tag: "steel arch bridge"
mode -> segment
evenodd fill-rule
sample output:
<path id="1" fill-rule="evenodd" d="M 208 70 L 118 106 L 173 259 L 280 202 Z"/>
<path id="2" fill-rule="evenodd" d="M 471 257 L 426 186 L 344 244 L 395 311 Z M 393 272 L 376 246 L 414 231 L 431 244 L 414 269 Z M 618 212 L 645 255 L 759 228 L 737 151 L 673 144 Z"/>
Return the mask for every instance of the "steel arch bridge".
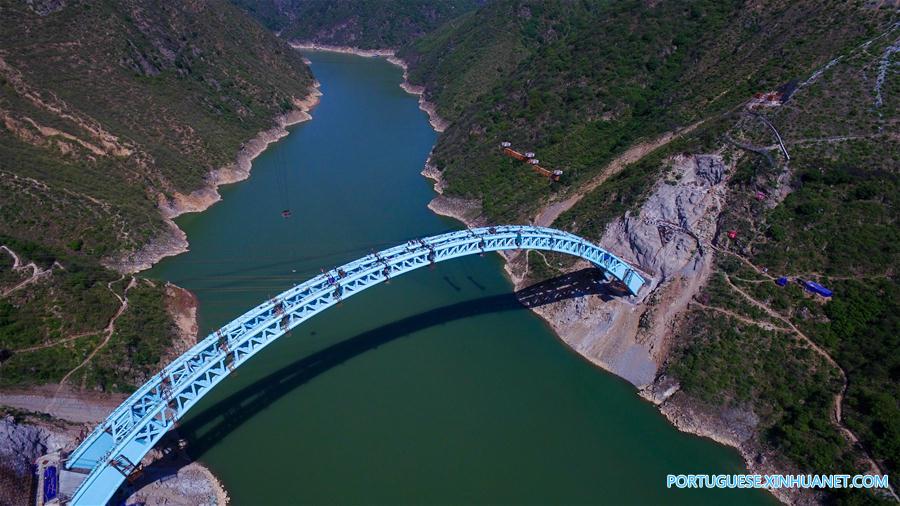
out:
<path id="1" fill-rule="evenodd" d="M 107 503 L 144 456 L 179 419 L 232 371 L 269 344 L 306 320 L 360 291 L 421 267 L 462 256 L 493 251 L 524 249 L 544 250 L 574 255 L 589 261 L 626 287 L 631 294 L 637 294 L 645 281 L 631 266 L 598 246 L 576 235 L 549 228 L 529 226 L 499 226 L 463 230 L 411 241 L 358 259 L 308 280 L 257 306 L 210 335 L 173 361 L 143 385 L 109 415 L 68 457 L 65 464 L 67 470 L 86 475 L 67 504 L 76 505 L 97 505 Z"/>

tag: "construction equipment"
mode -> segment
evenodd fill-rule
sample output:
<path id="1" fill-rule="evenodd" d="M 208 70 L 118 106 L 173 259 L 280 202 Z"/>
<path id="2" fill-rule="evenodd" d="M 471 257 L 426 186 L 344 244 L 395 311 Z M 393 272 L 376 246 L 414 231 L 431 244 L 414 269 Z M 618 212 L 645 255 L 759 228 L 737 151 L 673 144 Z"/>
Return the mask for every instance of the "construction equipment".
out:
<path id="1" fill-rule="evenodd" d="M 503 147 L 503 153 L 508 156 L 517 160 L 522 161 L 526 161 L 529 159 L 525 155 L 514 150 L 509 147 Z"/>
<path id="2" fill-rule="evenodd" d="M 109 461 L 111 466 L 125 476 L 129 483 L 134 483 L 143 473 L 143 464 L 140 463 L 136 464 L 125 456 L 121 454 Z"/>
<path id="3" fill-rule="evenodd" d="M 559 181 L 560 177 L 562 176 L 563 172 L 562 170 L 551 170 L 543 168 L 539 164 L 539 160 L 535 159 L 531 159 L 529 162 L 532 166 L 535 172 L 555 181 Z"/>
<path id="4" fill-rule="evenodd" d="M 780 106 L 783 104 L 783 93 L 776 91 L 771 91 L 769 92 L 759 92 L 754 94 L 747 104 L 748 109 L 752 110 L 756 110 L 764 108 L 772 108 Z"/>
<path id="5" fill-rule="evenodd" d="M 524 154 L 512 149 L 510 142 L 505 141 L 500 143 L 500 147 L 504 155 L 517 160 L 525 162 L 532 166 L 533 171 L 554 181 L 559 181 L 563 174 L 563 170 L 550 170 L 540 166 L 540 161 L 535 158 L 535 152 L 525 152 Z"/>

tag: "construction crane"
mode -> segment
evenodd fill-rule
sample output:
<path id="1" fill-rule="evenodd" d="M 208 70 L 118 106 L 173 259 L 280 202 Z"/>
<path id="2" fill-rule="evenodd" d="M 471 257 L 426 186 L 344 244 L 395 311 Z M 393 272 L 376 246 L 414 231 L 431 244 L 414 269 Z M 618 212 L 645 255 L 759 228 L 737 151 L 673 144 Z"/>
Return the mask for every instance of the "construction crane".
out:
<path id="1" fill-rule="evenodd" d="M 563 174 L 563 170 L 550 170 L 542 167 L 534 152 L 525 152 L 524 154 L 512 149 L 510 142 L 503 141 L 500 145 L 503 154 L 509 157 L 526 163 L 532 166 L 533 171 L 554 181 L 559 181 Z"/>

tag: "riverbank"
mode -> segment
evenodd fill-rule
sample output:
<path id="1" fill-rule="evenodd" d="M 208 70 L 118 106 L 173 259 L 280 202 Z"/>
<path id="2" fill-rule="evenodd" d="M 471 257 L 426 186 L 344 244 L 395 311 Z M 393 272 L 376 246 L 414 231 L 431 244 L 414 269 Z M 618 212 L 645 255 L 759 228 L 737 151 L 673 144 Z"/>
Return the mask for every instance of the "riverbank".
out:
<path id="1" fill-rule="evenodd" d="M 149 242 L 138 251 L 124 258 L 105 261 L 106 266 L 125 274 L 132 274 L 148 269 L 165 257 L 177 255 L 188 251 L 189 245 L 186 235 L 173 220 L 183 214 L 203 211 L 222 199 L 218 189 L 222 185 L 237 183 L 248 178 L 252 168 L 252 161 L 257 157 L 271 144 L 288 135 L 287 127 L 313 119 L 310 112 L 318 103 L 322 94 L 318 81 L 310 88 L 308 95 L 303 99 L 294 99 L 293 103 L 294 109 L 273 119 L 274 126 L 261 132 L 243 144 L 231 164 L 211 171 L 206 177 L 206 185 L 188 194 L 176 192 L 169 198 L 162 194 L 158 194 L 158 206 L 167 226 L 167 231 Z"/>
<path id="2" fill-rule="evenodd" d="M 429 156 L 420 175 L 434 181 L 433 189 L 438 195 L 429 202 L 427 207 L 436 214 L 455 219 L 463 223 L 470 228 L 486 225 L 487 221 L 482 212 L 480 202 L 476 200 L 444 195 L 445 182 L 442 177 L 440 170 L 433 165 Z"/>
<path id="3" fill-rule="evenodd" d="M 448 500 L 462 502 L 473 493 L 487 501 L 595 502 L 605 497 L 641 497 L 655 503 L 670 494 L 661 486 L 630 492 L 639 480 L 605 494 L 598 493 L 642 472 L 658 474 L 664 461 L 682 468 L 693 463 L 722 472 L 744 468 L 734 453 L 712 443 L 679 434 L 619 380 L 597 372 L 552 339 L 547 327 L 517 307 L 496 262 L 474 260 L 442 264 L 439 275 L 425 273 L 393 282 L 365 304 L 348 303 L 293 332 L 303 338 L 279 340 L 278 349 L 218 387 L 214 401 L 184 419 L 181 429 L 192 447 L 191 453 L 215 470 L 235 502 L 283 502 L 283 483 L 294 483 L 308 502 L 358 502 L 364 498 L 390 503 L 410 494 L 391 477 L 411 472 L 421 501 Z M 285 286 L 340 260 L 327 255 L 355 258 L 353 247 L 367 248 L 388 237 L 429 236 L 454 225 L 424 208 L 435 194 L 418 176 L 435 137 L 411 96 L 396 89 L 399 74 L 381 59 L 311 51 L 306 53 L 330 98 L 318 107 L 315 122 L 300 128 L 278 144 L 278 154 L 256 159 L 252 179 L 228 189 L 224 202 L 210 212 L 184 221 L 192 251 L 160 263 L 148 275 L 184 286 L 197 294 L 203 307 L 201 318 L 213 324 L 225 321 Z M 280 202 L 272 202 L 272 188 L 286 183 L 277 169 L 287 157 L 303 169 L 303 176 L 289 181 L 294 201 L 303 202 L 303 216 L 328 216 L 327 220 L 279 218 Z M 458 442 L 455 459 L 478 452 L 479 462 L 461 469 L 446 465 L 440 446 L 420 443 L 435 432 Z M 321 434 L 333 429 L 334 417 L 309 417 L 323 410 L 341 414 L 345 446 L 319 437 L 259 438 L 259 434 Z M 473 432 L 466 423 L 439 423 L 458 401 L 469 405 L 467 419 L 492 420 Z M 499 465 L 516 470 L 484 487 L 481 476 Z M 386 465 L 372 468 L 367 463 L 373 452 L 394 455 Z M 534 490 L 514 487 L 520 476 L 542 477 Z M 603 434 L 619 430 L 626 433 L 611 448 Z M 661 456 L 653 462 L 626 448 L 638 447 Z M 555 455 L 556 448 L 568 464 L 561 467 L 540 455 Z M 370 477 L 362 482 L 346 483 L 347 470 Z M 266 467 L 247 469 L 247 458 L 265 458 Z M 417 393 L 402 388 L 410 374 L 418 379 Z M 593 475 L 610 476 L 610 469 L 622 475 L 590 485 Z M 259 394 L 251 404 L 240 401 L 250 387 Z M 233 235 L 236 226 L 254 230 L 253 235 Z M 399 406 L 412 406 L 417 416 L 409 417 Z M 295 455 L 321 455 L 323 459 L 298 459 Z M 456 364 L 451 375 L 438 364 Z M 571 429 L 558 435 L 559 423 Z M 558 434 L 552 438 L 534 438 L 541 434 Z M 392 439 L 389 434 L 416 434 Z M 325 352 L 310 355 L 313 346 Z"/>
<path id="4" fill-rule="evenodd" d="M 242 145 L 231 164 L 211 171 L 206 177 L 206 185 L 188 194 L 176 192 L 170 198 L 158 194 L 158 206 L 168 229 L 129 257 L 104 262 L 106 266 L 123 273 L 134 273 L 148 269 L 164 258 L 187 252 L 189 246 L 186 234 L 173 220 L 182 214 L 203 211 L 222 199 L 219 186 L 245 181 L 250 175 L 253 161 L 271 144 L 288 135 L 288 127 L 312 119 L 310 112 L 318 103 L 321 92 L 317 81 L 303 100 L 294 98 L 292 111 L 273 118 L 274 126 L 257 134 Z M 34 424 L 35 420 L 64 424 L 68 427 L 78 426 L 83 434 L 88 432 L 125 399 L 124 395 L 84 392 L 55 385 L 45 385 L 22 390 L 3 392 L 3 404 L 19 412 L 31 413 L 26 422 L 8 425 L 9 430 L 22 435 L 47 434 L 48 428 Z M 151 482 L 139 491 L 142 501 L 148 504 L 227 504 L 227 493 L 211 472 L 199 463 L 181 462 L 176 473 L 167 462 L 161 476 L 167 476 L 166 483 Z M 197 299 L 191 292 L 168 282 L 165 287 L 167 298 L 166 307 L 178 333 L 172 347 L 163 356 L 164 363 L 190 348 L 198 340 Z M 32 442 L 31 447 L 44 453 L 73 450 L 80 439 L 69 434 L 65 444 L 40 444 Z M 206 490 L 206 495 L 195 496 L 184 491 Z M 158 465 L 148 459 L 144 464 L 157 471 Z M 44 441 L 63 441 L 62 437 L 44 437 Z M 7 438 L 6 443 L 23 437 Z M 6 447 L 0 443 L 0 452 Z"/>
<path id="5" fill-rule="evenodd" d="M 80 390 L 51 384 L 22 389 L 3 391 L 0 409 L 0 504 L 17 504 L 23 498 L 27 499 L 31 485 L 31 464 L 40 456 L 59 451 L 70 452 L 96 425 L 104 420 L 125 399 L 127 395 Z M 179 459 L 162 458 L 163 454 L 157 451 L 144 458 L 145 478 L 130 494 L 130 499 L 149 505 L 213 505 L 224 506 L 229 500 L 224 487 L 208 468 L 197 462 L 192 462 L 185 452 L 179 452 Z M 160 367 L 196 343 L 198 330 L 196 296 L 189 291 L 167 282 L 166 286 L 167 310 L 176 327 L 177 337 L 172 347 L 163 357 Z"/>
<path id="6" fill-rule="evenodd" d="M 118 401 L 118 396 L 105 396 L 95 393 L 71 394 L 83 409 L 73 420 L 59 416 L 59 411 L 53 416 L 25 409 L 0 408 L 0 504 L 28 504 L 34 486 L 32 466 L 39 457 L 57 452 L 71 452 L 98 421 L 105 418 Z M 150 505 L 191 505 L 225 506 L 230 502 L 225 488 L 210 470 L 198 462 L 192 462 L 185 452 L 179 451 L 175 457 L 155 450 L 142 461 L 145 467 L 143 477 L 127 492 L 129 504 L 140 503 Z"/>
<path id="7" fill-rule="evenodd" d="M 670 378 L 658 375 L 668 356 L 675 328 L 694 295 L 705 285 L 711 273 L 712 251 L 700 245 L 710 243 L 716 232 L 716 218 L 725 204 L 725 183 L 734 166 L 724 164 L 720 155 L 677 156 L 669 161 L 680 182 L 674 185 L 657 182 L 654 193 L 635 216 L 620 218 L 610 224 L 600 243 L 611 252 L 642 269 L 649 280 L 649 287 L 631 301 L 598 297 L 581 297 L 530 308 L 549 325 L 560 341 L 591 363 L 632 383 L 642 398 L 654 404 L 662 415 L 680 431 L 711 439 L 717 443 L 737 449 L 751 473 L 784 473 L 784 466 L 756 439 L 756 416 L 750 411 L 733 410 L 720 412 L 701 405 L 680 391 L 679 384 Z M 427 206 L 435 213 L 461 221 L 468 227 L 485 226 L 479 202 L 445 195 L 446 184 L 441 172 L 428 161 L 421 174 L 433 181 L 437 194 Z M 504 254 L 504 267 L 517 292 L 529 286 L 529 253 Z M 562 275 L 577 276 L 580 270 L 589 266 L 583 261 L 562 270 L 548 263 L 547 268 Z M 787 504 L 809 498 L 793 492 L 772 491 L 776 498 Z M 664 240 L 658 228 L 673 220 L 687 225 L 682 229 L 672 228 L 673 235 Z M 554 206 L 550 203 L 538 213 L 537 218 Z"/>
<path id="8" fill-rule="evenodd" d="M 390 63 L 400 67 L 403 71 L 403 80 L 400 86 L 403 90 L 418 97 L 419 108 L 429 116 L 429 122 L 434 130 L 439 133 L 443 132 L 449 126 L 449 122 L 438 115 L 435 104 L 425 99 L 425 87 L 414 85 L 408 80 L 408 63 L 396 56 L 396 49 L 363 49 L 347 46 L 340 46 L 324 45 L 306 42 L 289 42 L 290 46 L 298 50 L 328 51 L 355 55 L 365 57 L 383 57 Z"/>
<path id="9" fill-rule="evenodd" d="M 82 436 L 91 430 L 125 399 L 125 395 L 83 391 L 57 385 L 44 385 L 25 389 L 4 391 L 2 397 L 5 412 L 15 413 L 18 419 L 7 416 L 0 427 L 0 454 L 15 455 L 15 466 L 0 468 L 4 483 L 0 492 L 4 497 L 23 497 L 28 494 L 30 467 L 35 457 L 52 452 L 73 450 Z M 187 236 L 173 220 L 184 213 L 203 211 L 221 199 L 218 189 L 221 185 L 239 182 L 249 177 L 253 160 L 270 145 L 288 134 L 288 127 L 311 119 L 310 111 L 318 102 L 321 95 L 316 82 L 305 99 L 294 101 L 294 110 L 275 118 L 273 127 L 258 134 L 243 144 L 232 164 L 210 172 L 207 176 L 207 185 L 187 195 L 176 192 L 169 200 L 160 194 L 158 206 L 165 220 L 167 231 L 127 259 L 106 262 L 107 266 L 124 273 L 132 273 L 147 269 L 163 258 L 188 251 Z M 146 504 L 227 504 L 227 493 L 211 472 L 199 463 L 182 465 L 175 477 L 167 479 L 165 485 L 151 483 L 139 491 Z M 166 283 L 167 309 L 176 329 L 177 335 L 172 347 L 164 354 L 163 363 L 175 357 L 197 342 L 197 298 L 190 292 L 171 283 Z M 206 490 L 206 495 L 196 496 L 186 491 Z"/>
<path id="10" fill-rule="evenodd" d="M 213 474 L 211 470 L 193 459 L 189 454 L 190 448 L 175 429 L 166 434 L 160 443 L 144 459 L 146 467 L 142 475 L 125 490 L 125 504 L 143 504 L 147 506 L 226 506 L 230 501 L 230 497 L 219 479 Z"/>
<path id="11" fill-rule="evenodd" d="M 705 406 L 683 393 L 675 380 L 664 375 L 655 382 L 639 391 L 640 396 L 657 407 L 662 415 L 675 427 L 683 432 L 710 439 L 722 445 L 736 448 L 744 461 L 749 473 L 762 475 L 775 474 L 805 474 L 799 469 L 786 467 L 785 463 L 774 453 L 764 448 L 756 436 L 757 417 L 750 411 L 734 408 L 720 412 Z M 787 489 L 773 489 L 768 491 L 783 504 L 820 504 L 822 500 L 822 492 Z"/>

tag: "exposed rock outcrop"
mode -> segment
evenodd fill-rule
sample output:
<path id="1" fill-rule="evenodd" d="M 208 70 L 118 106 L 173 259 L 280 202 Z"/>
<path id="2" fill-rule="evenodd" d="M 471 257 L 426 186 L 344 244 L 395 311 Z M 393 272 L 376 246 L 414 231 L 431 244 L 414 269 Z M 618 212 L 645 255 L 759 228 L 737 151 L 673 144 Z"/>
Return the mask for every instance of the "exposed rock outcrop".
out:
<path id="1" fill-rule="evenodd" d="M 637 215 L 627 215 L 611 224 L 606 230 L 601 240 L 602 244 L 625 259 L 634 262 L 653 276 L 651 288 L 661 285 L 679 275 L 690 275 L 698 272 L 704 252 L 703 245 L 708 244 L 715 232 L 715 219 L 724 202 L 724 193 L 722 185 L 726 168 L 721 158 L 714 155 L 697 155 L 693 156 L 676 156 L 668 161 L 668 172 L 666 180 L 658 184 L 654 191 Z"/>
<path id="2" fill-rule="evenodd" d="M 445 187 L 446 186 L 440 171 L 432 162 L 430 153 L 429 156 L 426 160 L 423 170 L 421 171 L 421 175 L 434 181 L 433 189 L 438 195 L 443 195 Z"/>
<path id="3" fill-rule="evenodd" d="M 0 416 L 0 504 L 27 504 L 30 500 L 30 493 L 32 486 L 32 465 L 39 456 L 58 449 L 74 447 L 78 428 L 74 429 L 65 424 L 59 423 L 52 425 L 48 423 L 29 423 L 18 421 L 12 416 Z"/>
<path id="4" fill-rule="evenodd" d="M 228 503 L 228 497 L 224 489 L 215 476 L 205 467 L 196 463 L 179 466 L 162 463 L 149 468 L 145 473 L 153 479 L 129 495 L 126 504 L 143 504 L 150 506 L 223 506 Z"/>
<path id="5" fill-rule="evenodd" d="M 727 167 L 718 155 L 675 156 L 667 161 L 667 178 L 657 184 L 654 191 L 636 215 L 628 214 L 608 226 L 600 242 L 605 248 L 643 270 L 649 282 L 636 299 L 593 297 L 569 299 L 535 308 L 565 342 L 589 360 L 640 387 L 652 383 L 666 357 L 672 328 L 694 294 L 706 281 L 710 270 L 711 252 L 705 248 L 715 233 L 715 219 L 724 204 L 724 184 Z M 574 270 L 587 265 L 576 264 Z"/>
<path id="6" fill-rule="evenodd" d="M 161 367 L 166 365 L 170 360 L 178 356 L 186 351 L 197 342 L 198 332 L 197 310 L 198 306 L 197 298 L 192 292 L 171 283 L 166 283 L 165 287 L 167 299 L 167 310 L 176 327 L 178 337 L 166 354 L 162 361 Z"/>
<path id="7" fill-rule="evenodd" d="M 0 418 L 0 462 L 19 475 L 23 477 L 31 473 L 31 466 L 35 459 L 53 449 L 63 448 L 75 442 L 74 436 L 63 431 L 53 431 L 43 426 L 16 422 L 13 416 L 7 416 Z"/>
<path id="8" fill-rule="evenodd" d="M 749 408 L 734 407 L 726 409 L 705 405 L 680 391 L 680 387 L 675 379 L 662 374 L 655 382 L 641 389 L 641 396 L 656 405 L 664 416 L 677 428 L 682 431 L 711 439 L 721 444 L 733 447 L 739 451 L 751 473 L 762 474 L 802 474 L 801 470 L 792 468 L 776 455 L 764 449 L 758 440 L 758 416 Z M 777 489 L 769 491 L 783 503 L 808 505 L 821 504 L 824 494 L 820 491 L 792 489 Z"/>
<path id="9" fill-rule="evenodd" d="M 66 0 L 26 0 L 27 6 L 40 16 L 45 16 L 61 10 L 66 7 Z"/>
<path id="10" fill-rule="evenodd" d="M 439 215 L 453 218 L 466 223 L 471 227 L 487 226 L 487 222 L 481 213 L 480 203 L 479 201 L 441 195 L 435 198 L 428 204 L 428 208 Z"/>

